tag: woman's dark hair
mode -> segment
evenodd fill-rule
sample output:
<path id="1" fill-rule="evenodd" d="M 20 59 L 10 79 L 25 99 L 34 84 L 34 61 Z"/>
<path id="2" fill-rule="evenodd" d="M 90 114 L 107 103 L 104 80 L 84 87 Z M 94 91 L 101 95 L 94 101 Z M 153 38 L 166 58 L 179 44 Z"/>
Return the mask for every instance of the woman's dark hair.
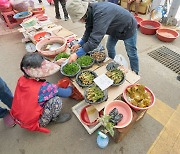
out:
<path id="1" fill-rule="evenodd" d="M 91 5 L 89 4 L 86 12 L 84 16 L 82 17 L 85 21 L 86 23 L 87 21 L 88 16 L 91 14 Z"/>
<path id="2" fill-rule="evenodd" d="M 27 75 L 23 68 L 27 69 L 28 68 L 36 68 L 41 67 L 41 64 L 45 58 L 40 54 L 36 52 L 34 53 L 29 53 L 25 54 L 23 58 L 22 59 L 21 63 L 20 64 L 20 68 L 23 73 L 24 73 L 25 77 L 30 77 L 28 74 Z"/>

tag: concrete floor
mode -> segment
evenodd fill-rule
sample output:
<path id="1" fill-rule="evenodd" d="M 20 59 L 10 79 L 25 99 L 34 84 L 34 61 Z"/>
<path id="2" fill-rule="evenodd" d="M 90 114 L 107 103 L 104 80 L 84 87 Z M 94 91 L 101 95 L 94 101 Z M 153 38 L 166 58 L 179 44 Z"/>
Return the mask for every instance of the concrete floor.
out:
<path id="1" fill-rule="evenodd" d="M 110 143 L 106 149 L 98 149 L 96 142 L 96 133 L 89 135 L 76 117 L 72 112 L 71 107 L 78 103 L 71 99 L 64 99 L 63 111 L 71 112 L 73 116 L 69 122 L 62 124 L 47 126 L 51 130 L 51 134 L 46 134 L 34 132 L 30 132 L 20 128 L 18 125 L 13 128 L 6 128 L 4 125 L 2 120 L 0 120 L 0 154 L 37 154 L 41 153 L 46 154 L 82 154 L 84 153 L 89 154 L 93 153 L 94 154 L 142 154 L 150 153 L 155 154 L 176 154 L 180 153 L 180 94 L 180 82 L 176 80 L 177 74 L 173 72 L 147 55 L 147 53 L 164 45 L 180 54 L 180 37 L 172 43 L 163 43 L 154 36 L 147 36 L 138 32 L 138 40 L 137 45 L 139 54 L 140 66 L 140 73 L 141 79 L 139 83 L 146 85 L 154 92 L 157 99 L 155 106 L 151 109 L 148 112 L 142 120 L 138 122 L 122 141 L 117 144 L 114 143 L 113 139 L 110 139 Z M 21 33 L 17 32 L 17 28 L 10 30 L 1 24 L 0 27 L 0 40 L 1 60 L 0 71 L 1 76 L 7 83 L 12 91 L 14 92 L 17 80 L 22 74 L 19 68 L 19 64 L 24 54 L 26 53 L 24 43 L 20 42 L 23 37 Z M 80 37 L 82 36 L 84 29 L 84 25 L 77 23 L 73 24 L 70 20 L 66 22 L 62 20 L 59 21 L 55 19 L 54 6 L 51 6 L 44 0 L 44 4 L 46 9 L 46 12 L 53 22 L 55 22 L 72 31 Z M 127 58 L 123 43 L 119 40 L 117 47 L 118 54 L 121 54 Z M 48 78 L 48 81 L 55 83 L 60 79 L 60 74 L 58 73 Z"/>

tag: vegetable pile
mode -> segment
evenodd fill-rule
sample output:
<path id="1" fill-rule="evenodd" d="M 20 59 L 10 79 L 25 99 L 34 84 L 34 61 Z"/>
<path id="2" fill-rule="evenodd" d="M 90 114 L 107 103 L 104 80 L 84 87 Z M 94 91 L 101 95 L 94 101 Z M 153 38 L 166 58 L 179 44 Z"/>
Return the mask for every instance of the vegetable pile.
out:
<path id="1" fill-rule="evenodd" d="M 112 69 L 114 70 L 109 70 L 106 74 L 108 77 L 114 81 L 113 84 L 117 84 L 121 82 L 124 78 L 123 72 L 121 70 L 117 69 Z"/>
<path id="2" fill-rule="evenodd" d="M 106 56 L 104 52 L 103 52 L 96 51 L 92 53 L 91 56 L 91 57 L 97 61 L 101 61 L 105 60 Z"/>
<path id="3" fill-rule="evenodd" d="M 70 55 L 64 52 L 62 52 L 57 55 L 55 60 L 58 60 L 62 58 L 69 58 Z"/>
<path id="4" fill-rule="evenodd" d="M 121 113 L 119 113 L 117 108 L 115 108 L 108 114 L 112 117 L 109 119 L 109 122 L 112 122 L 114 126 L 116 125 L 122 120 L 123 116 Z"/>
<path id="5" fill-rule="evenodd" d="M 91 65 L 93 62 L 93 58 L 88 55 L 83 55 L 85 56 L 82 56 L 77 59 L 77 63 L 82 67 L 86 67 Z"/>
<path id="6" fill-rule="evenodd" d="M 79 64 L 73 63 L 69 63 L 71 64 L 66 64 L 63 68 L 63 72 L 67 75 L 73 75 L 77 74 L 77 73 L 80 69 L 78 65 Z"/>
<path id="7" fill-rule="evenodd" d="M 90 85 L 95 81 L 93 81 L 95 77 L 95 75 L 88 71 L 84 71 L 86 72 L 82 72 L 78 77 L 78 78 L 81 82 L 82 84 L 86 85 Z"/>
<path id="8" fill-rule="evenodd" d="M 127 88 L 127 95 L 130 99 L 131 104 L 138 107 L 144 108 L 149 106 L 151 102 L 151 96 L 149 92 L 145 90 L 145 86 L 141 85 L 137 85 Z"/>
<path id="9" fill-rule="evenodd" d="M 93 102 L 93 103 L 97 102 L 103 98 L 105 96 L 103 91 L 98 87 L 95 85 L 91 86 L 89 89 L 88 87 L 87 95 L 88 96 L 86 96 L 88 100 Z"/>

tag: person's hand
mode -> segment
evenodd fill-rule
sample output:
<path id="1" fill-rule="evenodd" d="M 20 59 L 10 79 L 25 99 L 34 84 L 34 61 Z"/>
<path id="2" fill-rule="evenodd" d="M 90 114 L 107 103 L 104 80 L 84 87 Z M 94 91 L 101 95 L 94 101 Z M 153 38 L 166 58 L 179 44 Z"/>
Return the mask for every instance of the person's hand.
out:
<path id="1" fill-rule="evenodd" d="M 54 62 L 59 65 L 60 65 L 68 58 L 60 58 L 60 59 Z"/>
<path id="2" fill-rule="evenodd" d="M 70 55 L 68 63 L 72 63 L 72 62 L 76 61 L 76 60 L 78 57 L 76 53 L 74 53 Z"/>
<path id="3" fill-rule="evenodd" d="M 136 0 L 128 0 L 128 3 L 131 3 L 135 1 Z"/>
<path id="4" fill-rule="evenodd" d="M 76 44 L 71 47 L 71 51 L 74 53 L 75 52 L 80 48 L 80 44 Z"/>
<path id="5" fill-rule="evenodd" d="M 70 81 L 68 87 L 70 86 L 71 88 L 72 86 L 72 85 L 71 81 Z"/>

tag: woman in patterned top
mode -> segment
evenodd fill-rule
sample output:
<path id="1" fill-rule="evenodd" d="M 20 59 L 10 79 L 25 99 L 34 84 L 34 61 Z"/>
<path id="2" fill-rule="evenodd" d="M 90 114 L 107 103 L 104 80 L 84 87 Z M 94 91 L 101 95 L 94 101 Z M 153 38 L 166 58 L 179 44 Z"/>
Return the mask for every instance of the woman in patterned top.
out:
<path id="1" fill-rule="evenodd" d="M 38 131 L 46 133 L 51 132 L 47 128 L 43 128 L 51 121 L 58 123 L 62 123 L 70 120 L 71 116 L 69 113 L 61 113 L 62 103 L 61 97 L 68 98 L 72 93 L 72 88 L 71 84 L 66 88 L 60 88 L 56 85 L 45 81 L 45 77 L 50 76 L 60 70 L 60 66 L 47 60 L 41 55 L 38 53 L 27 53 L 23 58 L 21 62 L 20 67 L 24 75 L 19 78 L 16 88 L 13 101 L 11 110 L 11 114 L 14 118 L 16 123 L 22 127 L 32 131 Z"/>

